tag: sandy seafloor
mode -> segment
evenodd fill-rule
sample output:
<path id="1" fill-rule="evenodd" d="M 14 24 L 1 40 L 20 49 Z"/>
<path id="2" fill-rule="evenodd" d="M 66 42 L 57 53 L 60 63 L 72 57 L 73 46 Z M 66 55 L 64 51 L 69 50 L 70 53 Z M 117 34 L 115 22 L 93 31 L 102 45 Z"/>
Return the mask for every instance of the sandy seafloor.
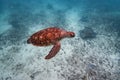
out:
<path id="1" fill-rule="evenodd" d="M 23 0 L 20 1 L 14 0 L 10 2 L 6 0 L 1 1 L 3 4 L 0 9 L 1 10 L 0 15 L 0 80 L 120 80 L 120 22 L 119 24 L 120 18 L 120 9 L 116 10 L 116 8 L 112 7 L 114 9 L 109 9 L 112 5 L 112 3 L 104 4 L 103 5 L 98 3 L 93 4 L 94 3 L 85 2 L 88 0 L 81 0 L 81 2 L 77 2 L 77 0 L 64 1 L 54 0 L 48 0 L 44 1 L 38 0 L 33 1 Z M 45 60 L 44 58 L 49 52 L 52 46 L 44 47 L 37 47 L 26 43 L 27 39 L 35 32 L 45 28 L 50 27 L 51 26 L 55 26 L 63 28 L 70 31 L 74 31 L 76 35 L 74 38 L 68 38 L 61 40 L 61 49 L 57 55 L 53 58 L 49 60 Z M 85 28 L 83 27 L 89 27 L 93 29 L 97 34 L 95 38 L 85 40 L 80 37 L 79 31 Z M 100 4 L 97 7 L 96 4 Z M 90 6 L 91 3 L 94 5 Z M 102 6 L 107 5 L 109 6 Z"/>

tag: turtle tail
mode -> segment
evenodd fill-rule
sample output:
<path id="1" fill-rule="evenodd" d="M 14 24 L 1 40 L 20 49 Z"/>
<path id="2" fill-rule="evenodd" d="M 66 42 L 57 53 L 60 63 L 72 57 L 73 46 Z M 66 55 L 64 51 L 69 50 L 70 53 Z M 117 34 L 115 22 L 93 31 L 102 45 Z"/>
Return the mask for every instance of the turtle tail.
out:
<path id="1" fill-rule="evenodd" d="M 29 45 L 31 43 L 31 39 L 28 39 L 27 42 Z"/>

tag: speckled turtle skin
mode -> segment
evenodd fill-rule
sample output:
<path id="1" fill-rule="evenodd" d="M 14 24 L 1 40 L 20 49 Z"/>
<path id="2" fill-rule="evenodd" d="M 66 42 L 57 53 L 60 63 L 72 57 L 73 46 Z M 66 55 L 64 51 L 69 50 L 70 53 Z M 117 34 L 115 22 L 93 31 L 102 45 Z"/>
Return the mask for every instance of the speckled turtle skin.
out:
<path id="1" fill-rule="evenodd" d="M 74 32 L 70 32 L 60 28 L 54 27 L 50 27 L 39 31 L 35 33 L 31 36 L 30 37 L 27 41 L 27 43 L 30 43 L 36 46 L 43 46 L 54 45 L 50 52 L 49 53 L 45 58 L 46 59 L 51 59 L 53 57 L 59 52 L 61 45 L 59 41 L 64 38 L 67 37 L 74 37 L 75 35 L 75 33 Z"/>

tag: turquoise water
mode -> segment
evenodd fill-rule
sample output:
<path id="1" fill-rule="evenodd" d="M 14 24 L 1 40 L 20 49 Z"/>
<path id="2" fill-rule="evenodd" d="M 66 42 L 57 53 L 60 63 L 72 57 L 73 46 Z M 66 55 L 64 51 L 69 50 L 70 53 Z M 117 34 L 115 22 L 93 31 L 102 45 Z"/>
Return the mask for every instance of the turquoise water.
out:
<path id="1" fill-rule="evenodd" d="M 0 0 L 0 80 L 119 80 L 120 78 L 120 21 L 120 0 Z M 44 29 L 50 27 L 58 27 L 64 29 L 68 31 L 73 31 L 77 35 L 73 38 L 67 38 L 60 41 L 61 45 L 61 49 L 56 56 L 49 60 L 43 58 L 48 54 L 52 47 L 52 45 L 46 47 L 42 47 L 34 46 L 30 44 L 27 44 L 27 39 L 34 33 L 40 30 Z"/>

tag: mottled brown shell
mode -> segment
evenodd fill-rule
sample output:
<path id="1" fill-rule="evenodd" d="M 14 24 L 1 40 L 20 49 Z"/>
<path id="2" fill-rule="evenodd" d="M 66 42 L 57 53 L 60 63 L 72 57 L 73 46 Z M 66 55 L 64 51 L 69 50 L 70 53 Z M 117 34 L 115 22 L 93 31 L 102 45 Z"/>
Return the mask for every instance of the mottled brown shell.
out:
<path id="1" fill-rule="evenodd" d="M 67 32 L 66 31 L 62 29 L 54 27 L 50 27 L 52 28 L 46 28 L 48 29 L 41 30 L 35 33 L 29 38 L 27 42 L 30 43 L 34 44 L 32 45 L 41 46 L 45 46 L 56 43 L 56 42 L 60 40 L 65 36 L 61 35 Z"/>
<path id="2" fill-rule="evenodd" d="M 59 52 L 61 45 L 59 41 L 60 40 L 65 37 L 74 37 L 75 35 L 75 33 L 73 32 L 69 32 L 59 28 L 53 27 L 48 28 L 43 30 L 41 30 L 33 34 L 27 41 L 27 43 L 31 43 L 36 46 L 46 46 L 52 44 L 54 45 L 47 56 L 46 55 L 45 59 L 51 59 L 53 57 Z"/>

